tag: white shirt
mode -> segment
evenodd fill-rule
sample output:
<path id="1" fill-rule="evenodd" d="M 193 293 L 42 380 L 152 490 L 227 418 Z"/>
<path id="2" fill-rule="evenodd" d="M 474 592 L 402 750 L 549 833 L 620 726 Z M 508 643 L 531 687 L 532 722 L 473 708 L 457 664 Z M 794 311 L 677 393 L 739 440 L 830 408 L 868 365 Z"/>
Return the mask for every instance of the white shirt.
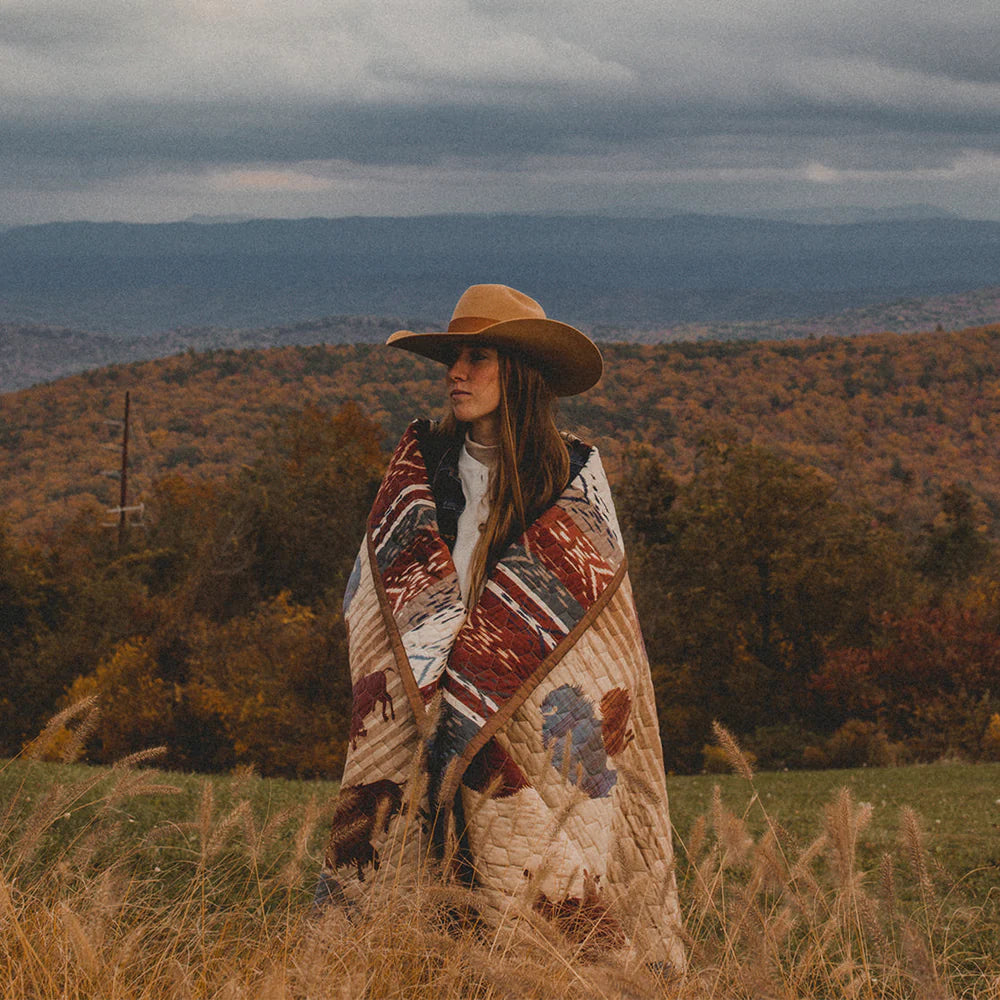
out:
<path id="1" fill-rule="evenodd" d="M 452 556 L 457 573 L 463 603 L 469 608 L 475 597 L 470 594 L 472 557 L 490 510 L 488 490 L 491 465 L 495 465 L 499 446 L 488 447 L 472 442 L 468 437 L 459 454 L 458 471 L 465 499 L 465 506 L 457 521 L 456 541 L 453 549 Z"/>

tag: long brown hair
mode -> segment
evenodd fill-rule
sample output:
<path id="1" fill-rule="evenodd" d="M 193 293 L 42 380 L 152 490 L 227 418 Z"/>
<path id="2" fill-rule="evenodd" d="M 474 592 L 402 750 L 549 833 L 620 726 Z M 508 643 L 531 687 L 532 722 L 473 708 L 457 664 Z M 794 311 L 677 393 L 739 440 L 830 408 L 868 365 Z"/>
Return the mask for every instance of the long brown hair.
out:
<path id="1" fill-rule="evenodd" d="M 565 488 L 569 474 L 569 460 L 567 447 L 555 424 L 554 413 L 555 398 L 540 372 L 517 357 L 498 351 L 500 390 L 499 419 L 499 458 L 491 473 L 489 485 L 490 512 L 473 554 L 471 568 L 470 593 L 478 597 L 490 572 L 505 548 L 557 499 Z M 449 413 L 439 425 L 440 432 L 463 438 L 467 428 Z"/>

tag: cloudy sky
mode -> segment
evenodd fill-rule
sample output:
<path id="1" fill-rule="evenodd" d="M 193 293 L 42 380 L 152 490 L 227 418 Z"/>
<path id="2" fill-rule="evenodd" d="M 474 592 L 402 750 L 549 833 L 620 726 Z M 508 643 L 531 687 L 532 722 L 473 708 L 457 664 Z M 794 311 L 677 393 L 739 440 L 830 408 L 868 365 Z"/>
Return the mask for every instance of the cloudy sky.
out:
<path id="1" fill-rule="evenodd" d="M 745 214 L 801 207 L 929 204 L 970 217 L 1000 219 L 1000 17 L 996 0 L 490 0 L 0 0 L 0 225 L 78 218 L 159 221 L 203 215 L 400 215 L 436 212 L 591 212 L 628 215 L 697 211 Z"/>

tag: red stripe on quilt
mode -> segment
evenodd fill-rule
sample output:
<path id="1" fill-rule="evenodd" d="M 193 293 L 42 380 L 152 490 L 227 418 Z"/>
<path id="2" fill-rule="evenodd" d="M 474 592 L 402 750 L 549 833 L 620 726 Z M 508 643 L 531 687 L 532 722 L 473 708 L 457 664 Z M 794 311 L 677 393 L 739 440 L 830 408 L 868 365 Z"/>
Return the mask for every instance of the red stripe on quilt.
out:
<path id="1" fill-rule="evenodd" d="M 474 685 L 480 687 L 494 700 L 502 700 L 515 692 L 525 677 L 529 676 L 549 651 L 541 642 L 536 631 L 501 601 L 497 595 L 487 590 L 475 607 L 466 625 L 458 634 L 449 662 L 453 668 Z"/>
<path id="2" fill-rule="evenodd" d="M 411 540 L 409 545 L 401 551 L 393 562 L 382 570 L 383 584 L 395 616 L 410 601 L 416 598 L 425 590 L 454 572 L 449 550 L 440 536 L 429 531 L 422 531 Z"/>
<path id="3" fill-rule="evenodd" d="M 369 518 L 369 527 L 383 537 L 389 533 L 399 514 L 410 503 L 408 498 L 400 510 L 393 510 L 394 502 L 398 500 L 401 491 L 411 484 L 423 487 L 421 498 L 433 502 L 433 496 L 427 484 L 427 476 L 415 429 L 412 425 L 406 432 L 398 445 L 374 502 Z M 384 523 L 388 517 L 389 524 Z"/>
<path id="4" fill-rule="evenodd" d="M 557 507 L 552 507 L 542 515 L 528 533 L 532 554 L 554 574 L 573 596 L 585 611 L 593 604 L 614 578 L 616 568 L 608 565 L 574 520 L 571 515 Z"/>
<path id="5" fill-rule="evenodd" d="M 512 603 L 518 607 L 544 631 L 554 634 L 556 642 L 570 630 L 562 621 L 554 617 L 544 603 L 544 594 L 537 595 L 523 587 L 520 580 L 501 562 L 497 567 L 491 582 L 508 596 Z"/>

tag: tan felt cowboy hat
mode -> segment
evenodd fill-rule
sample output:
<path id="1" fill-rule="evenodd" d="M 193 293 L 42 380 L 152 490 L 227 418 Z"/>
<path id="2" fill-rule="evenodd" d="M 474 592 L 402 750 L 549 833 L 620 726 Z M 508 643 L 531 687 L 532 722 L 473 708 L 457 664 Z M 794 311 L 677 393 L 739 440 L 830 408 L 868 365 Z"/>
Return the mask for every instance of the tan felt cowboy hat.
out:
<path id="1" fill-rule="evenodd" d="M 587 390 L 600 379 L 603 368 L 602 356 L 593 341 L 574 327 L 547 318 L 543 309 L 534 299 L 508 286 L 497 284 L 480 284 L 469 287 L 460 297 L 446 332 L 427 332 L 397 331 L 388 338 L 387 343 L 449 365 L 463 342 L 475 341 L 505 350 L 521 358 L 539 370 L 556 396 L 571 396 Z"/>

